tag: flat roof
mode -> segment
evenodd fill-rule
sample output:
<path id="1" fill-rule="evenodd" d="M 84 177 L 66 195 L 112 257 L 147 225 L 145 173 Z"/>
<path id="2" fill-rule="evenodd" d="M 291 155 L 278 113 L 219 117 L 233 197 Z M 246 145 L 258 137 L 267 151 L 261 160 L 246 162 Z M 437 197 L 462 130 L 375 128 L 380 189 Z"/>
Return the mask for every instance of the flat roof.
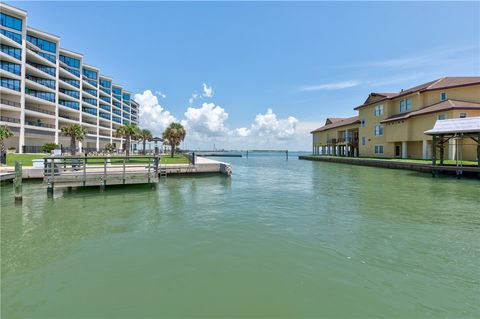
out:
<path id="1" fill-rule="evenodd" d="M 430 130 L 423 132 L 427 135 L 455 134 L 456 133 L 480 133 L 480 117 L 469 117 L 465 118 L 457 118 L 453 119 L 437 120 L 433 128 Z"/>

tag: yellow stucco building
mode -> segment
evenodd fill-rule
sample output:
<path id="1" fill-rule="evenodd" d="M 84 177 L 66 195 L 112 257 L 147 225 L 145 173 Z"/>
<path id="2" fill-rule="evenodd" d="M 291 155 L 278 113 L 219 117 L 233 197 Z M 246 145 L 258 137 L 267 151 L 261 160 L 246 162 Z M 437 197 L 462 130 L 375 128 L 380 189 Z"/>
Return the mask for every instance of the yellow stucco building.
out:
<path id="1" fill-rule="evenodd" d="M 313 155 L 324 155 L 401 158 L 430 159 L 432 150 L 431 143 L 431 137 L 423 133 L 432 128 L 437 120 L 467 117 L 480 116 L 480 77 L 445 77 L 440 79 L 426 83 L 395 93 L 370 93 L 364 103 L 354 108 L 359 115 L 349 118 L 329 118 L 323 126 L 311 132 L 313 136 Z M 458 141 L 452 139 L 446 149 L 449 159 L 453 159 L 460 154 L 463 160 L 476 160 L 476 145 L 472 140 L 466 139 Z"/>

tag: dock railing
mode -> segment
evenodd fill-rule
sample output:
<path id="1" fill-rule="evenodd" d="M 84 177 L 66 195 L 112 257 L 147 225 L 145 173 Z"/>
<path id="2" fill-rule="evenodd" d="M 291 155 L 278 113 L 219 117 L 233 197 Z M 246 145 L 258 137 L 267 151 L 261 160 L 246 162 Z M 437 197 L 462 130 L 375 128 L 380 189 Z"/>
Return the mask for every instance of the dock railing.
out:
<path id="1" fill-rule="evenodd" d="M 136 156 L 132 157 L 122 156 L 97 156 L 93 157 L 83 156 L 54 156 L 44 158 L 44 181 L 52 190 L 55 185 L 72 186 L 98 186 L 103 187 L 107 185 L 154 183 L 158 182 L 160 156 Z"/>

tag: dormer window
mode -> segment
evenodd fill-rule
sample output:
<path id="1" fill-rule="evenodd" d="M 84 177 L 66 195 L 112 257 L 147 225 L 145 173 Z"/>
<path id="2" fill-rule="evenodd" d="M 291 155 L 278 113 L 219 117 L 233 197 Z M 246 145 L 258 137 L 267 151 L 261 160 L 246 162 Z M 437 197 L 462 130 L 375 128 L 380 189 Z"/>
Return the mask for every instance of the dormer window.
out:
<path id="1" fill-rule="evenodd" d="M 441 92 L 440 95 L 440 100 L 443 101 L 447 100 L 448 97 L 446 92 Z"/>

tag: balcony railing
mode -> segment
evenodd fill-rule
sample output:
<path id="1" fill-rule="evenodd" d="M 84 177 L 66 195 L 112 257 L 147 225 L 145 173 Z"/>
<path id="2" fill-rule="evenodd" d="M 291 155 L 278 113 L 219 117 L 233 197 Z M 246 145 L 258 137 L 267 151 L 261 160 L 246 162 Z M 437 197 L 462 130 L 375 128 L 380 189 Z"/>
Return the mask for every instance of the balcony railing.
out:
<path id="1" fill-rule="evenodd" d="M 60 92 L 64 94 L 72 97 L 78 99 L 80 98 L 80 92 L 72 90 L 68 90 L 61 88 L 60 87 L 59 92 Z"/>
<path id="2" fill-rule="evenodd" d="M 53 111 L 44 109 L 37 106 L 32 105 L 30 104 L 26 104 L 25 107 L 25 109 L 30 110 L 37 112 L 38 112 L 51 115 L 55 115 L 55 112 Z"/>
<path id="3" fill-rule="evenodd" d="M 26 78 L 41 85 L 54 89 L 55 89 L 55 81 L 53 80 L 45 79 L 29 75 L 26 75 Z"/>
<path id="4" fill-rule="evenodd" d="M 21 60 L 21 49 L 15 48 L 5 45 L 2 44 L 1 47 L 1 51 L 6 54 L 11 56 L 19 60 Z"/>
<path id="5" fill-rule="evenodd" d="M 55 128 L 55 125 L 44 123 L 39 120 L 36 121 L 32 120 L 26 120 L 25 123 L 27 125 L 39 127 L 50 128 Z"/>
<path id="6" fill-rule="evenodd" d="M 97 114 L 97 110 L 95 109 L 87 108 L 83 107 L 82 110 L 83 112 L 91 114 L 96 116 Z"/>
<path id="7" fill-rule="evenodd" d="M 20 44 L 22 43 L 22 35 L 14 32 L 9 31 L 2 29 L 0 29 L 0 33 L 5 36 Z"/>
<path id="8" fill-rule="evenodd" d="M 98 82 L 90 79 L 84 76 L 83 79 L 85 81 L 93 86 L 97 87 L 98 86 Z"/>
<path id="9" fill-rule="evenodd" d="M 102 123 L 101 121 L 99 124 L 99 125 L 106 128 L 110 128 L 110 125 Z"/>
<path id="10" fill-rule="evenodd" d="M 68 79 L 69 78 L 60 77 L 60 81 L 61 80 L 66 83 L 78 88 L 80 88 L 80 81 L 76 80 Z"/>
<path id="11" fill-rule="evenodd" d="M 94 125 L 98 125 L 97 124 L 96 122 L 85 119 L 82 119 L 82 122 Z"/>
<path id="12" fill-rule="evenodd" d="M 55 102 L 55 94 L 53 93 L 38 91 L 33 90 L 29 89 L 26 89 L 25 92 L 26 94 L 45 100 L 51 102 Z"/>
<path id="13" fill-rule="evenodd" d="M 59 117 L 66 118 L 66 119 L 77 120 L 78 122 L 78 118 L 74 118 L 71 116 L 65 113 L 59 112 Z"/>
<path id="14" fill-rule="evenodd" d="M 4 116 L 0 116 L 0 121 L 8 122 L 13 123 L 18 123 L 16 124 L 20 123 L 20 119 Z"/>
<path id="15" fill-rule="evenodd" d="M 97 135 L 97 132 L 96 131 L 88 130 L 87 129 L 87 133 L 90 134 Z"/>
<path id="16" fill-rule="evenodd" d="M 33 62 L 27 61 L 26 63 L 43 72 L 48 74 L 52 76 L 54 76 L 56 75 L 55 68 L 46 66 L 44 65 L 38 64 Z"/>
<path id="17" fill-rule="evenodd" d="M 17 75 L 21 75 L 21 66 L 18 64 L 1 61 L 3 62 L 0 64 L 0 68 L 4 70 Z"/>
<path id="18" fill-rule="evenodd" d="M 74 75 L 77 77 L 80 77 L 80 72 L 79 70 L 68 67 L 62 65 L 61 68 Z"/>
<path id="19" fill-rule="evenodd" d="M 18 80 L 8 79 L 2 78 L 0 82 L 0 86 L 5 87 L 12 90 L 19 91 L 20 93 L 20 81 Z"/>
<path id="20" fill-rule="evenodd" d="M 59 104 L 63 106 L 64 106 L 77 110 L 79 110 L 79 103 L 77 102 L 61 100 L 59 100 Z"/>
<path id="21" fill-rule="evenodd" d="M 21 104 L 18 102 L 12 101 L 7 99 L 1 98 L 0 100 L 1 104 L 7 105 L 19 108 L 21 107 Z"/>

